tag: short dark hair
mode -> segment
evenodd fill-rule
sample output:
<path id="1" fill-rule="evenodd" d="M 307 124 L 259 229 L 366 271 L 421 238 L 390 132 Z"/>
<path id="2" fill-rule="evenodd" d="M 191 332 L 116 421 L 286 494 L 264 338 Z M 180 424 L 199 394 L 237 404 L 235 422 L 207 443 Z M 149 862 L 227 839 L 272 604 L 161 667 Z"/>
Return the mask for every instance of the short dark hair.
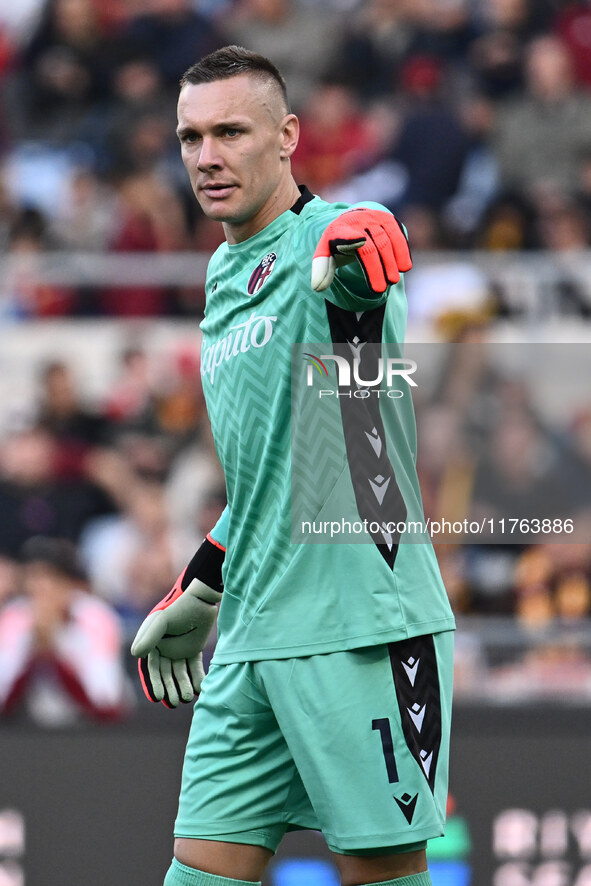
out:
<path id="1" fill-rule="evenodd" d="M 75 544 L 68 539 L 43 536 L 35 536 L 28 539 L 21 548 L 21 561 L 25 564 L 43 564 L 55 572 L 75 582 L 87 583 L 88 577 Z"/>
<path id="2" fill-rule="evenodd" d="M 285 80 L 276 66 L 266 57 L 243 47 L 235 45 L 227 45 L 205 56 L 185 71 L 180 81 L 181 88 L 187 85 L 197 85 L 230 78 L 242 74 L 250 74 L 261 79 L 274 81 L 279 88 L 287 110 L 290 109 Z"/>

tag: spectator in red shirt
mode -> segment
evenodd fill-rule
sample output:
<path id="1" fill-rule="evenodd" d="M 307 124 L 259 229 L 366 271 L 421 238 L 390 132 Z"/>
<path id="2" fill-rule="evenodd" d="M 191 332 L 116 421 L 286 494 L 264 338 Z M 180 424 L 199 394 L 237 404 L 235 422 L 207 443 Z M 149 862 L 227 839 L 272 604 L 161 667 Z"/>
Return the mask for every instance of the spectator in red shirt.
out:
<path id="1" fill-rule="evenodd" d="M 0 714 L 4 716 L 20 713 L 43 726 L 63 726 L 89 719 L 115 720 L 120 718 L 128 705 L 127 684 L 121 657 L 122 638 L 118 618 L 108 605 L 88 592 L 85 575 L 77 559 L 75 547 L 66 540 L 37 537 L 24 544 L 23 555 L 25 561 L 23 577 L 24 594 L 10 602 L 0 611 Z"/>
<path id="2" fill-rule="evenodd" d="M 573 62 L 576 80 L 582 85 L 591 88 L 591 3 L 582 0 L 578 2 L 570 3 L 558 14 L 555 26 L 555 31 L 569 49 Z"/>
<path id="3" fill-rule="evenodd" d="M 368 168 L 379 153 L 379 148 L 372 128 L 359 106 L 354 92 L 348 85 L 327 81 L 316 88 L 302 113 L 300 138 L 293 162 L 296 178 L 307 183 L 313 192 L 322 194 L 323 190 L 338 185 L 363 168 Z"/>

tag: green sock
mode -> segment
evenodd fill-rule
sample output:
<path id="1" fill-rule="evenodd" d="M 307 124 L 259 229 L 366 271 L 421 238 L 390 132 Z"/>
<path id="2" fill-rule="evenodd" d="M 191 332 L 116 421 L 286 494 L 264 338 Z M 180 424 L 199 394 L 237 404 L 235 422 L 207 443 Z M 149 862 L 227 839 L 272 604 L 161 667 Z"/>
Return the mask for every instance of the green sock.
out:
<path id="1" fill-rule="evenodd" d="M 425 871 L 407 876 L 386 881 L 381 881 L 376 883 L 366 884 L 366 886 L 432 886 L 432 881 L 429 872 Z"/>
<path id="2" fill-rule="evenodd" d="M 163 886 L 261 886 L 260 882 L 238 880 L 215 875 L 192 868 L 182 864 L 174 857 L 165 879 Z M 423 884 L 417 883 L 410 886 L 423 886 Z"/>

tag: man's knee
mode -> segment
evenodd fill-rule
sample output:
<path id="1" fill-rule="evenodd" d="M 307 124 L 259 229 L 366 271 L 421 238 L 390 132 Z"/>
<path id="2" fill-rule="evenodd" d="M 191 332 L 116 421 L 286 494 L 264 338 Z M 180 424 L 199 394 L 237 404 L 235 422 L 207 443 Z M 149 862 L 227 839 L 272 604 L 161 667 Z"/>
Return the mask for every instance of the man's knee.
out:
<path id="1" fill-rule="evenodd" d="M 176 838 L 174 848 L 174 856 L 182 865 L 208 873 L 227 878 L 249 882 L 259 882 L 264 870 L 273 853 L 263 846 L 212 840 L 183 838 Z"/>
<path id="2" fill-rule="evenodd" d="M 385 882 L 415 875 L 425 875 L 428 879 L 426 853 L 424 849 L 414 851 L 397 853 L 371 855 L 368 851 L 362 855 L 344 854 L 333 852 L 333 858 L 339 870 L 343 886 L 363 886 L 363 884 Z"/>
<path id="3" fill-rule="evenodd" d="M 163 886 L 261 886 L 260 881 L 251 881 L 239 880 L 232 878 L 228 878 L 195 869 L 182 864 L 174 857 L 172 863 L 167 873 Z"/>

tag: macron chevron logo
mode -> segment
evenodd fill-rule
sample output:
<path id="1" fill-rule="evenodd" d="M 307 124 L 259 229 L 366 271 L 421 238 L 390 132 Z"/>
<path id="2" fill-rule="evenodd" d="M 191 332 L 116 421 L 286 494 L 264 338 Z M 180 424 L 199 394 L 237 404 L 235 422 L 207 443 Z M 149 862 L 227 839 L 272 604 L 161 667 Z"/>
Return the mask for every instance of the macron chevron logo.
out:
<path id="1" fill-rule="evenodd" d="M 421 764 L 424 770 L 426 776 L 429 778 L 430 769 L 433 757 L 433 751 L 429 752 L 423 749 L 421 750 L 419 755 Z"/>
<path id="2" fill-rule="evenodd" d="M 417 671 L 420 660 L 420 658 L 415 659 L 412 655 L 407 662 L 401 661 L 410 683 L 414 686 L 417 674 Z"/>
<path id="3" fill-rule="evenodd" d="M 419 734 L 421 731 L 426 710 L 426 705 L 424 704 L 421 706 L 418 702 L 414 702 L 416 703 L 410 708 L 406 708 Z"/>
<path id="4" fill-rule="evenodd" d="M 394 796 L 395 801 L 404 815 L 409 825 L 412 823 L 418 797 L 418 792 L 413 798 L 409 793 L 405 793 L 399 798 Z"/>
<path id="5" fill-rule="evenodd" d="M 379 474 L 372 479 L 369 479 L 370 486 L 380 506 L 382 504 L 388 488 L 391 478 L 385 478 L 383 475 Z"/>
<path id="6" fill-rule="evenodd" d="M 371 432 L 365 431 L 365 434 L 375 453 L 378 458 L 380 456 L 382 448 L 382 442 L 378 432 L 375 426 L 374 426 Z"/>

